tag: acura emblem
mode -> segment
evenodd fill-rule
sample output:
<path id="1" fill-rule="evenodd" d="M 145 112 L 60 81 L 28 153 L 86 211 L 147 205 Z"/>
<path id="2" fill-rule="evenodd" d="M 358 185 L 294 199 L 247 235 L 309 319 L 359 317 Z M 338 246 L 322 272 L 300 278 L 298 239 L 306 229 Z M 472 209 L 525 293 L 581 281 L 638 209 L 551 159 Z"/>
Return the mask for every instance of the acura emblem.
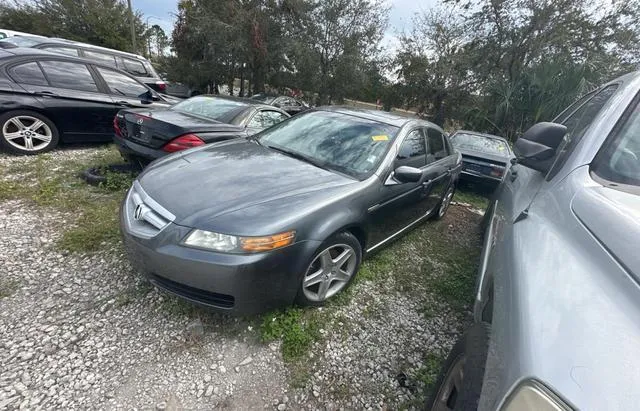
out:
<path id="1" fill-rule="evenodd" d="M 144 121 L 142 118 L 140 118 L 137 120 L 137 124 L 139 125 L 142 125 Z"/>
<path id="2" fill-rule="evenodd" d="M 138 204 L 134 212 L 134 219 L 137 220 L 141 220 L 143 217 L 144 213 L 144 209 L 142 204 Z"/>

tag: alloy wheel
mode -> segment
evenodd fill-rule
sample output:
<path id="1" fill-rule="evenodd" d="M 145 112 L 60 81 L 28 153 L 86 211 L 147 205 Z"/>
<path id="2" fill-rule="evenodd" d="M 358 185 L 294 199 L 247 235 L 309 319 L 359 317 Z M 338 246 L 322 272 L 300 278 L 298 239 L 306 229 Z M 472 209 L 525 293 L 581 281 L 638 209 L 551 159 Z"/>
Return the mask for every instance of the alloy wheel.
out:
<path id="1" fill-rule="evenodd" d="M 346 286 L 355 273 L 357 265 L 357 258 L 355 250 L 350 246 L 346 244 L 337 244 L 329 247 L 320 253 L 311 264 L 307 271 L 303 280 L 303 293 L 308 300 L 316 302 L 322 302 L 336 294 Z"/>
<path id="2" fill-rule="evenodd" d="M 454 193 L 454 189 L 453 187 L 449 187 L 449 188 L 443 199 L 439 209 L 438 212 L 438 217 L 440 218 L 444 216 L 452 200 Z"/>
<path id="3" fill-rule="evenodd" d="M 51 128 L 43 121 L 35 117 L 24 115 L 20 115 L 8 119 L 4 124 L 2 128 L 2 133 L 6 141 L 11 145 L 20 150 L 27 151 L 38 151 L 47 147 L 51 142 L 53 135 Z"/>
<path id="4" fill-rule="evenodd" d="M 464 375 L 465 356 L 461 353 L 455 360 L 447 372 L 442 384 L 439 388 L 436 399 L 431 411 L 450 411 L 455 409 L 456 401 L 462 391 L 462 386 Z"/>

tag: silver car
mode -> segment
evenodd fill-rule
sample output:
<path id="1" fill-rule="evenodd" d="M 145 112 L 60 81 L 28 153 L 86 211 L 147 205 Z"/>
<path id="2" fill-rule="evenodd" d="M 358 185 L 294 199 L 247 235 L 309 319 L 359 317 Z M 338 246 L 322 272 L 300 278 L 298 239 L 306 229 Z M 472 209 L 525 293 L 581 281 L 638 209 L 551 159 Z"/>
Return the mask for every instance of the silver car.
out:
<path id="1" fill-rule="evenodd" d="M 617 79 L 586 95 L 563 112 L 553 122 L 533 125 L 515 144 L 517 161 L 498 188 L 487 211 L 485 237 L 474 307 L 474 324 L 456 345 L 445 364 L 444 371 L 427 404 L 427 409 L 482 410 L 631 410 L 640 408 L 640 204 L 640 71 Z"/>

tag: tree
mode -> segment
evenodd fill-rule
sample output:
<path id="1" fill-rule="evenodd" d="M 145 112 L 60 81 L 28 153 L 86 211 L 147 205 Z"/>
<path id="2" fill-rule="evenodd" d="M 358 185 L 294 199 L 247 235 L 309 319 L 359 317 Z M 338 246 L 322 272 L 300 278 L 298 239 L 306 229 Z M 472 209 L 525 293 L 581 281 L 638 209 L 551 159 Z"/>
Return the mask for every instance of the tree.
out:
<path id="1" fill-rule="evenodd" d="M 127 7 L 122 1 L 114 0 L 33 0 L 29 2 L 20 3 L 16 2 L 10 5 L 4 4 L 0 6 L 0 27 L 52 37 L 59 37 L 125 51 L 132 51 Z M 143 44 L 144 26 L 140 18 L 140 14 L 136 13 L 134 20 L 138 44 Z"/>
<path id="2" fill-rule="evenodd" d="M 164 31 L 159 25 L 155 24 L 146 30 L 145 35 L 147 42 L 147 52 L 150 58 L 152 57 L 155 49 L 155 54 L 156 58 L 163 56 L 165 52 L 169 45 L 169 40 Z"/>

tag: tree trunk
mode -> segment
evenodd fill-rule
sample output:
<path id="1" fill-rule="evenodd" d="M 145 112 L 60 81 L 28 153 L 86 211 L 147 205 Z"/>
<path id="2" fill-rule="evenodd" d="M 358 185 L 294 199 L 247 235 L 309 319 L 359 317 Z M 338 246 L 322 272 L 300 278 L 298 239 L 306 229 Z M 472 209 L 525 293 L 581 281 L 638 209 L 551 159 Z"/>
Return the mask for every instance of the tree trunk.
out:
<path id="1" fill-rule="evenodd" d="M 239 69 L 240 71 L 240 86 L 239 95 L 240 97 L 244 97 L 244 69 L 242 65 L 241 64 Z"/>

